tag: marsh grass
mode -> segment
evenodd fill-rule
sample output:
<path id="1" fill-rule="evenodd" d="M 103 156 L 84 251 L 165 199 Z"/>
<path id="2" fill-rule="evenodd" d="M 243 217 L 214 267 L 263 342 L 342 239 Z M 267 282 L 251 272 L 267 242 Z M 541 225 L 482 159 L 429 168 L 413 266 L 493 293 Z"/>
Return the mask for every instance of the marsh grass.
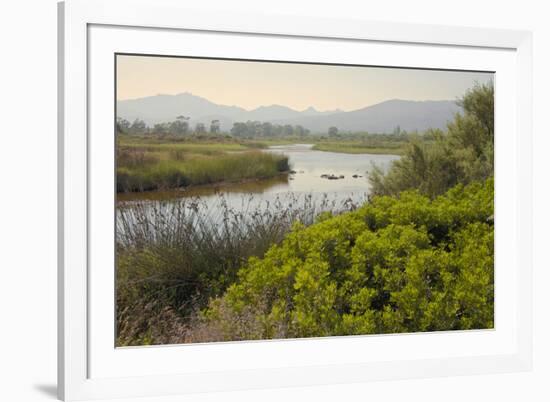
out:
<path id="1" fill-rule="evenodd" d="M 126 192 L 163 190 L 188 186 L 224 182 L 236 182 L 241 180 L 271 178 L 289 170 L 288 158 L 286 156 L 252 151 L 229 153 L 213 151 L 213 154 L 205 153 L 192 153 L 178 147 L 170 147 L 163 151 L 152 151 L 146 147 L 125 148 L 120 147 L 117 153 L 117 192 Z"/>
<path id="2" fill-rule="evenodd" d="M 405 152 L 408 142 L 394 142 L 388 141 L 375 144 L 365 144 L 361 142 L 321 142 L 314 145 L 313 149 L 319 151 L 343 153 L 354 154 L 382 154 L 401 155 Z"/>
<path id="3" fill-rule="evenodd" d="M 200 310 L 205 307 L 210 299 L 220 296 L 236 279 L 237 271 L 253 256 L 262 257 L 272 245 L 280 243 L 296 221 L 309 226 L 321 213 L 333 214 L 354 209 L 358 206 L 350 200 L 340 202 L 324 196 L 315 200 L 311 195 L 301 196 L 291 194 L 277 197 L 273 202 L 257 203 L 253 195 L 244 197 L 239 208 L 230 207 L 224 196 L 220 195 L 215 205 L 208 205 L 199 198 L 185 199 L 175 202 L 132 202 L 118 207 L 116 224 L 117 276 L 117 346 L 184 342 L 191 322 Z"/>

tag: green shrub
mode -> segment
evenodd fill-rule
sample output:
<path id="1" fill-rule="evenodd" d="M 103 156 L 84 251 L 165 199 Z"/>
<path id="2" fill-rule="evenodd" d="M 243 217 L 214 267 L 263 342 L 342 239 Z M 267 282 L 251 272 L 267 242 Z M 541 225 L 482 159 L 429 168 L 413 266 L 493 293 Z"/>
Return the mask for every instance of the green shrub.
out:
<path id="1" fill-rule="evenodd" d="M 262 258 L 252 257 L 238 272 L 236 282 L 229 287 L 223 296 L 211 300 L 208 308 L 203 311 L 188 336 L 191 341 L 211 341 L 428 331 L 493 327 L 493 180 L 489 179 L 483 183 L 477 182 L 466 186 L 460 185 L 432 200 L 416 191 L 403 192 L 399 197 L 378 197 L 356 211 L 332 217 L 324 215 L 308 228 L 297 222 L 281 244 L 271 247 Z"/>
<path id="2" fill-rule="evenodd" d="M 492 83 L 484 85 L 477 85 L 466 93 L 458 103 L 463 107 L 463 114 L 457 114 L 453 121 L 449 123 L 447 133 L 437 130 L 432 130 L 423 136 L 433 138 L 434 142 L 413 142 L 409 144 L 402 158 L 393 162 L 388 172 L 384 174 L 381 169 L 374 167 L 369 176 L 373 195 L 396 195 L 405 190 L 416 189 L 432 198 L 443 193 L 459 183 L 467 184 L 473 181 L 485 180 L 493 175 L 494 167 L 494 89 Z"/>

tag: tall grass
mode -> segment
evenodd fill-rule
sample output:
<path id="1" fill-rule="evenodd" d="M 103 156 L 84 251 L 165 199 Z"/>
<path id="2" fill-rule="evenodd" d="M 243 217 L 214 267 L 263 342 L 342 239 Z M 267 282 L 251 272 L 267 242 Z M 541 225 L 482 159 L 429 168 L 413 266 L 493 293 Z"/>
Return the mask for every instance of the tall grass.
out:
<path id="1" fill-rule="evenodd" d="M 120 149 L 117 160 L 117 192 L 124 192 L 159 190 L 182 187 L 191 185 L 208 184 L 229 181 L 239 181 L 245 179 L 270 178 L 289 170 L 288 158 L 285 156 L 255 151 L 232 153 L 221 153 L 211 156 L 187 153 L 177 147 L 170 147 L 167 153 L 158 153 L 136 149 Z"/>
<path id="2" fill-rule="evenodd" d="M 121 148 L 128 148 L 152 152 L 157 151 L 162 151 L 179 150 L 190 153 L 194 153 L 208 155 L 215 155 L 230 151 L 245 151 L 249 149 L 249 147 L 236 143 L 193 143 L 189 142 L 185 143 L 161 142 L 157 143 L 145 142 L 136 142 L 132 143 L 124 142 Z"/>
<path id="3" fill-rule="evenodd" d="M 371 144 L 360 142 L 351 142 L 321 142 L 314 145 L 313 149 L 320 151 L 354 154 L 381 154 L 402 155 L 405 151 L 407 144 L 406 142 L 387 141 L 383 142 L 381 141 L 377 143 Z"/>
<path id="4" fill-rule="evenodd" d="M 201 308 L 205 307 L 210 299 L 221 295 L 236 279 L 236 273 L 251 256 L 261 257 L 274 244 L 279 244 L 297 220 L 309 226 L 321 212 L 332 213 L 355 209 L 357 205 L 348 200 L 340 203 L 325 196 L 315 200 L 311 195 L 301 196 L 289 194 L 277 197 L 272 203 L 258 203 L 252 195 L 245 198 L 239 208 L 232 208 L 221 194 L 215 205 L 208 205 L 199 198 L 182 200 L 175 202 L 133 202 L 117 208 L 117 342 L 118 346 L 183 342 L 190 327 L 190 321 Z"/>

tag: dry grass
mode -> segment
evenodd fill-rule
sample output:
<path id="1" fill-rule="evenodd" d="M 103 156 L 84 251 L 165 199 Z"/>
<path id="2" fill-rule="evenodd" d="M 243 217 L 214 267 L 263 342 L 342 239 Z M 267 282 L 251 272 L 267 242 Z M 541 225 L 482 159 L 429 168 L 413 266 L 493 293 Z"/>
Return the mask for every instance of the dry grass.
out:
<path id="1" fill-rule="evenodd" d="M 205 327 L 200 325 L 200 310 L 207 305 L 210 299 L 220 296 L 236 279 L 237 271 L 253 256 L 262 257 L 272 245 L 280 243 L 296 221 L 308 225 L 314 222 L 322 211 L 333 214 L 357 207 L 351 202 L 340 203 L 325 197 L 315 202 L 311 196 L 290 195 L 278 198 L 268 205 L 259 206 L 254 200 L 253 195 L 243 199 L 242 207 L 237 209 L 229 207 L 224 197 L 220 196 L 218 204 L 210 207 L 199 198 L 175 202 L 134 202 L 118 208 L 117 215 L 117 342 L 118 346 L 131 345 L 177 343 L 221 337 L 222 331 L 211 328 L 208 336 L 201 332 Z M 245 316 L 234 319 L 246 320 Z"/>

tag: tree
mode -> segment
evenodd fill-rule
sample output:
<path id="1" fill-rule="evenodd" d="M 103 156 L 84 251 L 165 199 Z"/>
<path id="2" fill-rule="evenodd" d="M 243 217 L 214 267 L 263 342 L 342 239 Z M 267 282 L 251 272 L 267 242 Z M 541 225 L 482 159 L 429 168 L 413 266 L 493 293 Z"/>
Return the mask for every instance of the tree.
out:
<path id="1" fill-rule="evenodd" d="M 130 130 L 130 127 L 131 125 L 129 121 L 120 117 L 117 117 L 116 125 L 116 129 L 117 133 L 128 134 Z"/>
<path id="2" fill-rule="evenodd" d="M 271 137 L 273 134 L 273 127 L 272 123 L 268 122 L 263 122 L 261 128 L 261 132 L 262 136 L 267 137 Z"/>
<path id="3" fill-rule="evenodd" d="M 210 133 L 214 134 L 219 133 L 220 129 L 220 121 L 218 120 L 212 120 L 210 126 Z"/>
<path id="4" fill-rule="evenodd" d="M 466 94 L 458 103 L 464 109 L 465 115 L 472 115 L 481 125 L 486 135 L 491 137 L 494 132 L 494 85 L 492 81 L 485 85 L 477 83 L 472 89 L 468 90 Z"/>
<path id="5" fill-rule="evenodd" d="M 422 141 L 422 137 L 413 140 L 401 159 L 393 162 L 389 170 L 385 173 L 375 167 L 369 175 L 373 195 L 396 195 L 405 190 L 416 189 L 431 197 L 436 197 L 459 183 L 467 184 L 473 181 L 484 180 L 494 175 L 494 90 L 492 82 L 484 85 L 477 84 L 464 95 L 458 103 L 463 106 L 463 113 L 455 115 L 454 120 L 448 123 L 447 133 L 437 130 L 429 130 L 424 137 L 434 142 Z"/>
<path id="6" fill-rule="evenodd" d="M 170 132 L 170 123 L 159 123 L 154 125 L 152 130 L 154 134 L 158 135 L 162 135 L 169 134 Z"/>
<path id="7" fill-rule="evenodd" d="M 204 123 L 199 122 L 199 123 L 196 124 L 195 129 L 195 134 L 205 134 L 206 132 L 206 128 Z"/>
<path id="8" fill-rule="evenodd" d="M 235 137 L 249 138 L 262 137 L 270 137 L 291 136 L 296 135 L 303 136 L 307 135 L 311 132 L 299 124 L 294 126 L 289 124 L 283 125 L 277 124 L 273 124 L 269 122 L 251 121 L 245 122 L 235 122 L 231 130 L 231 135 Z"/>
<path id="9" fill-rule="evenodd" d="M 304 127 L 300 125 L 296 125 L 294 128 L 294 133 L 299 136 L 301 137 L 305 136 L 308 132 Z"/>
<path id="10" fill-rule="evenodd" d="M 237 137 L 245 137 L 247 134 L 247 127 L 246 123 L 239 122 L 235 122 L 233 125 L 232 129 L 230 131 L 232 136 Z"/>
<path id="11" fill-rule="evenodd" d="M 131 125 L 128 131 L 132 134 L 145 134 L 148 132 L 148 128 L 146 124 L 143 120 L 137 119 L 135 119 Z"/>
<path id="12" fill-rule="evenodd" d="M 180 116 L 178 116 L 176 120 L 170 123 L 169 124 L 169 128 L 168 130 L 171 134 L 176 135 L 184 135 L 188 133 L 188 117 Z"/>
<path id="13" fill-rule="evenodd" d="M 288 124 L 287 124 L 283 126 L 283 135 L 288 136 L 290 136 L 294 134 L 294 128 L 292 125 Z"/>
<path id="14" fill-rule="evenodd" d="M 262 129 L 262 124 L 258 121 L 248 121 L 247 123 L 249 126 L 248 132 L 248 136 L 252 137 L 256 137 L 261 135 Z"/>
<path id="15" fill-rule="evenodd" d="M 173 124 L 173 133 L 177 135 L 186 135 L 189 131 L 189 117 L 182 115 L 177 116 L 175 123 L 174 121 Z"/>
<path id="16" fill-rule="evenodd" d="M 338 134 L 338 128 L 334 126 L 330 126 L 332 127 L 329 127 L 328 132 L 329 137 L 336 137 Z"/>

